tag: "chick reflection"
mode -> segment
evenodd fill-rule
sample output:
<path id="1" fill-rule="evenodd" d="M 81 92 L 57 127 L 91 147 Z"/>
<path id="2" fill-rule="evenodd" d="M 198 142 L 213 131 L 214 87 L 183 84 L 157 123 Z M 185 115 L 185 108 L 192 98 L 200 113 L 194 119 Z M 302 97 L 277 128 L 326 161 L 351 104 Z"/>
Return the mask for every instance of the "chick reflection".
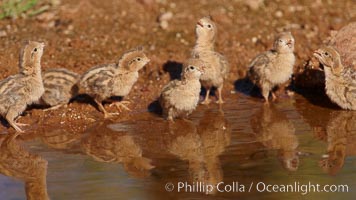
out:
<path id="1" fill-rule="evenodd" d="M 81 134 L 77 132 L 71 132 L 65 129 L 52 129 L 54 130 L 49 130 L 40 135 L 43 142 L 44 143 L 48 146 L 52 148 L 61 150 L 68 149 L 72 148 L 81 138 Z"/>
<path id="2" fill-rule="evenodd" d="M 328 148 L 327 146 L 327 155 L 319 163 L 323 171 L 331 175 L 335 175 L 343 167 L 346 156 L 356 155 L 356 111 L 334 111 L 331 115 L 328 125 L 326 127 Z"/>
<path id="3" fill-rule="evenodd" d="M 273 105 L 266 104 L 251 118 L 251 126 L 253 130 L 256 135 L 257 140 L 263 144 L 266 148 L 277 150 L 278 154 L 278 158 L 281 162 L 284 168 L 289 171 L 297 171 L 299 164 L 299 160 L 297 148 L 299 144 L 297 138 L 295 134 L 295 128 L 293 124 L 288 119 L 285 114 L 276 109 Z"/>
<path id="4" fill-rule="evenodd" d="M 219 157 L 225 150 L 226 146 L 230 145 L 231 135 L 231 131 L 227 121 L 224 116 L 224 112 L 220 111 L 216 112 L 209 110 L 204 113 L 204 115 L 197 126 L 192 122 L 185 120 L 178 120 L 169 127 L 171 134 L 179 135 L 171 144 L 169 148 L 169 152 L 179 157 L 180 159 L 188 161 L 190 180 L 194 183 L 200 182 L 206 184 L 215 185 L 223 180 L 223 174 Z M 212 193 L 216 193 L 215 189 Z"/>
<path id="5" fill-rule="evenodd" d="M 83 139 L 81 145 L 84 152 L 95 160 L 101 162 L 118 163 L 122 163 L 126 171 L 131 175 L 135 177 L 141 178 L 146 177 L 150 175 L 150 170 L 155 167 L 151 164 L 151 160 L 142 156 L 142 150 L 140 146 L 135 142 L 133 137 L 126 132 L 120 131 L 114 131 L 108 128 L 107 129 L 107 125 L 103 124 L 98 126 L 91 131 L 87 137 Z"/>
<path id="6" fill-rule="evenodd" d="M 48 162 L 41 157 L 37 155 L 30 153 L 23 148 L 16 139 L 17 135 L 15 134 L 9 134 L 2 142 L 0 148 L 0 173 L 12 177 L 22 180 L 25 184 L 25 189 L 26 195 L 28 200 L 44 200 L 49 199 L 47 192 L 46 178 L 47 170 L 47 166 Z"/>

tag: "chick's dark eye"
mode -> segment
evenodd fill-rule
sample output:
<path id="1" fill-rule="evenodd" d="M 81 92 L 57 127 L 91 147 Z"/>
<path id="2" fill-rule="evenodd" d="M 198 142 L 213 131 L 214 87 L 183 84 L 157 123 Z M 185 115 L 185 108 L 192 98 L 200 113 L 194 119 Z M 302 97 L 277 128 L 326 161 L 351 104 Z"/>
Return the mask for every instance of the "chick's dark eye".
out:
<path id="1" fill-rule="evenodd" d="M 208 24 L 207 26 L 208 28 L 212 28 L 212 25 Z"/>
<path id="2" fill-rule="evenodd" d="M 32 51 L 37 52 L 37 48 L 33 48 L 35 49 Z"/>
<path id="3" fill-rule="evenodd" d="M 195 68 L 192 66 L 189 67 L 190 70 L 194 70 Z"/>
<path id="4" fill-rule="evenodd" d="M 137 58 L 137 61 L 141 61 L 141 58 Z"/>
<path id="5" fill-rule="evenodd" d="M 329 53 L 327 52 L 324 53 L 325 56 L 329 56 Z"/>

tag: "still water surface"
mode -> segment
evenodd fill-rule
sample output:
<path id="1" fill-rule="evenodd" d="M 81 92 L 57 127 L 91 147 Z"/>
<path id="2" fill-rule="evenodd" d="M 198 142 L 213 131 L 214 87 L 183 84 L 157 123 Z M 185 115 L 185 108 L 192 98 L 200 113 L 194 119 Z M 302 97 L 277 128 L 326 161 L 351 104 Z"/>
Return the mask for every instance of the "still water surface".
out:
<path id="1" fill-rule="evenodd" d="M 32 199 L 81 199 L 85 200 L 98 199 L 233 199 L 238 197 L 252 199 L 353 199 L 356 193 L 356 113 L 351 111 L 343 111 L 323 105 L 315 105 L 300 95 L 296 95 L 292 98 L 282 99 L 268 106 L 255 99 L 243 96 L 229 99 L 220 109 L 218 105 L 200 106 L 188 120 L 177 120 L 173 123 L 168 123 L 155 114 L 145 112 L 137 113 L 133 120 L 117 123 L 108 121 L 96 122 L 84 133 L 70 133 L 59 130 L 48 131 L 29 141 L 12 135 L 0 135 L 0 200 Z M 300 192 L 258 192 L 256 187 L 271 184 L 283 185 L 290 184 L 302 185 L 310 182 L 315 185 L 348 185 L 348 192 L 327 193 L 313 191 L 303 196 Z M 218 190 L 239 190 L 227 192 L 219 192 L 216 188 L 210 191 L 202 191 L 210 185 L 221 183 Z M 178 182 L 189 186 L 183 188 L 178 192 Z M 172 183 L 174 187 L 172 192 L 165 191 L 172 189 Z"/>

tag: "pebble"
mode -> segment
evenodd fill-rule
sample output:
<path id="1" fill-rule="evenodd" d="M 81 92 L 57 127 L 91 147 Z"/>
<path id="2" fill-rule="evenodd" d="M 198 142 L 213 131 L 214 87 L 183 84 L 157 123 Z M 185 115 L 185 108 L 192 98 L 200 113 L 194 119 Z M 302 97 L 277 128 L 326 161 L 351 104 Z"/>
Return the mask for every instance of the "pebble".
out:
<path id="1" fill-rule="evenodd" d="M 1 30 L 0 33 L 0 37 L 6 37 L 7 36 L 7 32 L 5 30 Z"/>
<path id="2" fill-rule="evenodd" d="M 275 16 L 278 18 L 284 17 L 283 16 L 283 12 L 279 10 L 275 12 Z"/>
<path id="3" fill-rule="evenodd" d="M 160 15 L 158 19 L 159 25 L 161 28 L 165 30 L 168 29 L 169 23 L 168 24 L 169 20 L 171 20 L 173 17 L 173 13 L 169 11 L 170 12 L 166 12 Z"/>
<path id="4" fill-rule="evenodd" d="M 258 40 L 258 38 L 256 37 L 254 37 L 250 40 L 254 43 L 256 43 Z"/>
<path id="5" fill-rule="evenodd" d="M 245 6 L 246 5 L 252 10 L 258 10 L 262 5 L 263 7 L 264 1 L 265 0 L 245 0 L 244 4 L 245 2 Z"/>

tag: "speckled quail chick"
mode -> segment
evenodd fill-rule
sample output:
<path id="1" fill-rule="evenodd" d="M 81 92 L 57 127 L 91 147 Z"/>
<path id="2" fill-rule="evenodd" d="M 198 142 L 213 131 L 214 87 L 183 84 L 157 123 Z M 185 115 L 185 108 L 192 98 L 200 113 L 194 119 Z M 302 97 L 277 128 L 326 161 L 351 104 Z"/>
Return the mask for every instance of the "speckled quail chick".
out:
<path id="1" fill-rule="evenodd" d="M 323 47 L 315 51 L 314 55 L 321 63 L 324 67 L 325 77 L 325 86 L 326 92 L 330 99 L 337 104 L 343 109 L 356 110 L 356 71 L 354 67 L 348 67 L 343 65 L 341 60 L 340 55 L 336 49 L 330 46 L 326 46 L 328 47 Z"/>
<path id="2" fill-rule="evenodd" d="M 286 83 L 290 79 L 293 72 L 293 67 L 295 63 L 294 46 L 295 42 L 293 37 L 290 32 L 283 32 L 278 35 L 275 40 L 273 46 L 272 50 L 267 51 L 260 54 L 254 58 L 249 67 L 248 75 L 252 82 L 258 86 L 261 90 L 263 96 L 266 102 L 268 102 L 270 92 L 277 86 Z M 276 99 L 276 95 L 272 92 L 273 99 Z"/>
<path id="3" fill-rule="evenodd" d="M 182 80 L 173 80 L 163 87 L 159 100 L 161 106 L 163 111 L 163 115 L 169 120 L 173 121 L 174 118 L 179 117 L 183 115 L 189 115 L 196 107 L 199 101 L 199 97 L 200 93 L 201 85 L 199 80 L 204 70 L 205 63 L 198 59 L 189 59 L 183 66 L 182 76 Z"/>
<path id="4" fill-rule="evenodd" d="M 103 101 L 110 101 L 110 97 L 124 97 L 129 94 L 132 87 L 137 80 L 139 76 L 138 71 L 144 67 L 150 60 L 144 53 L 142 48 L 137 48 L 124 53 L 117 63 L 107 64 L 102 65 L 94 67 L 85 72 L 82 76 L 79 82 L 80 91 L 85 93 L 92 97 L 97 104 L 100 111 L 104 113 L 104 117 L 107 118 L 118 113 L 108 113 L 105 109 L 103 105 Z M 120 111 L 121 108 L 128 109 L 125 105 L 127 102 L 122 101 L 113 103 Z"/>
<path id="5" fill-rule="evenodd" d="M 27 125 L 25 124 L 18 123 L 14 120 L 26 109 L 27 105 L 37 102 L 44 92 L 44 88 L 42 80 L 41 69 L 41 58 L 43 53 L 44 45 L 43 43 L 36 42 L 32 41 L 28 41 L 24 46 L 20 54 L 20 73 L 9 77 L 5 79 L 0 82 L 0 113 L 17 132 L 24 132 L 18 127 L 20 126 Z"/>
<path id="6" fill-rule="evenodd" d="M 213 20 L 210 16 L 201 18 L 197 23 L 196 28 L 196 43 L 192 52 L 192 57 L 199 58 L 206 63 L 206 68 L 200 80 L 203 87 L 207 90 L 205 99 L 201 104 L 209 104 L 210 102 L 209 96 L 212 88 L 216 86 L 218 93 L 218 99 L 217 103 L 224 103 L 222 96 L 222 91 L 224 82 L 228 77 L 229 69 L 229 65 L 227 59 L 222 55 L 218 53 L 214 50 L 215 40 L 217 33 L 217 26 Z"/>
<path id="7" fill-rule="evenodd" d="M 55 68 L 53 69 L 49 69 L 42 73 L 42 75 L 45 91 L 43 95 L 40 100 L 40 104 L 47 106 L 50 106 L 49 110 L 55 109 L 60 107 L 69 103 L 72 98 L 77 95 L 78 89 L 77 82 L 79 81 L 80 75 L 64 68 Z"/>

